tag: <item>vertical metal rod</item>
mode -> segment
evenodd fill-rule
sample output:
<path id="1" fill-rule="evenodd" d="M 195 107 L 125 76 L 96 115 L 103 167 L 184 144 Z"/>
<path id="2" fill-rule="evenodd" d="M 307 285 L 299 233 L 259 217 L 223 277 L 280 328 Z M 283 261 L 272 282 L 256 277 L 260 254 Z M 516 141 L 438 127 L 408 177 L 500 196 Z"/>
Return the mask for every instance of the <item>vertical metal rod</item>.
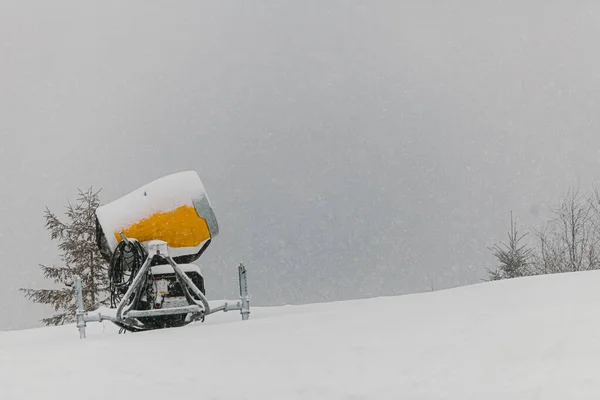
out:
<path id="1" fill-rule="evenodd" d="M 75 278 L 75 285 L 76 307 L 77 305 L 76 314 L 77 325 L 80 335 L 80 339 L 86 339 L 86 323 L 84 317 L 85 314 L 83 298 L 83 288 L 82 281 L 81 277 L 77 276 Z"/>
<path id="2" fill-rule="evenodd" d="M 239 275 L 240 297 L 242 305 L 241 310 L 242 320 L 244 321 L 248 320 L 250 312 L 249 307 L 249 302 L 247 282 L 246 268 L 241 262 L 238 268 Z"/>

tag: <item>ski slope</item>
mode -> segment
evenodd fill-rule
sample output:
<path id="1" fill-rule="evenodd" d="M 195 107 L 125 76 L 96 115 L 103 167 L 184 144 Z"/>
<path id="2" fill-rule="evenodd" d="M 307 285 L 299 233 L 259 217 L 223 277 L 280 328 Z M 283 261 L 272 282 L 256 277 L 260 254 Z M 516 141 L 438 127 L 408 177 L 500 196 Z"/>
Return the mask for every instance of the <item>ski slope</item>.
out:
<path id="1" fill-rule="evenodd" d="M 89 325 L 87 340 L 80 341 L 75 326 L 0 333 L 0 399 L 154 399 L 274 399 L 278 400 L 299 399 L 423 399 L 488 400 L 499 399 L 600 399 L 600 272 L 594 271 L 487 283 L 449 290 L 415 295 L 302 306 L 255 308 L 250 321 L 241 322 L 237 313 L 221 314 L 201 324 L 175 329 L 118 336 L 110 323 Z"/>

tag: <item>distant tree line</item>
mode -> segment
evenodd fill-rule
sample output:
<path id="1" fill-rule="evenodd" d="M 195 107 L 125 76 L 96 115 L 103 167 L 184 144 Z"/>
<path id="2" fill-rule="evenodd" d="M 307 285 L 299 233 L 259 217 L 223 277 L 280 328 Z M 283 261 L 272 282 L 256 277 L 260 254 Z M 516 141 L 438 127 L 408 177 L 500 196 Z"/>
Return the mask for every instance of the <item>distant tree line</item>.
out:
<path id="1" fill-rule="evenodd" d="M 505 242 L 501 242 L 490 249 L 498 264 L 496 268 L 488 270 L 488 280 L 508 279 L 517 277 L 568 272 L 573 272 L 600 269 L 600 192 L 596 189 L 590 194 L 583 194 L 577 189 L 570 189 L 561 200 L 553 213 L 553 217 L 545 224 L 529 233 L 522 233 L 518 231 L 516 222 L 511 212 L 510 228 Z"/>

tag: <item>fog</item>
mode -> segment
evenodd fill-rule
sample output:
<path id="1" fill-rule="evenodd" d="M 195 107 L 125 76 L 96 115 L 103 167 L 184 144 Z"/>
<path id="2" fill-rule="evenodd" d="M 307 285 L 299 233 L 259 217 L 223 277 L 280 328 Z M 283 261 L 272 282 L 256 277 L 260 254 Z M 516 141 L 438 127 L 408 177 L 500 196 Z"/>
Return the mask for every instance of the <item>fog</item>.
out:
<path id="1" fill-rule="evenodd" d="M 217 2 L 183 1 L 24 2 L 7 0 L 0 1 L 0 204 L 0 241 L 2 284 L 0 292 L 0 329 L 17 329 L 40 325 L 38 320 L 52 311 L 25 300 L 18 287 L 47 287 L 37 264 L 61 262 L 55 245 L 44 228 L 45 205 L 60 214 L 81 188 L 99 188 L 103 204 L 161 176 L 187 169 L 197 170 L 206 186 L 222 230 L 202 260 L 209 298 L 236 297 L 236 265 L 243 261 L 249 271 L 249 283 L 254 305 L 294 304 L 412 293 L 480 282 L 495 261 L 487 247 L 504 238 L 512 210 L 524 228 L 545 221 L 563 192 L 575 183 L 589 189 L 600 177 L 600 56 L 595 45 L 600 33 L 600 5 L 594 2 L 490 1 L 291 1 Z"/>

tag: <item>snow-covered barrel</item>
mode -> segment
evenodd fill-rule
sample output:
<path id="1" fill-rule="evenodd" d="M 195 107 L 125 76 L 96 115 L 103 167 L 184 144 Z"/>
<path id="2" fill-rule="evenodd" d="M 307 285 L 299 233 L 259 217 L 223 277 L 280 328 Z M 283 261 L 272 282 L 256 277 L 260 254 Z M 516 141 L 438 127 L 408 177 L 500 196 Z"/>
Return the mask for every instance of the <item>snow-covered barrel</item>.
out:
<path id="1" fill-rule="evenodd" d="M 212 238 L 217 237 L 219 229 L 215 215 L 200 177 L 195 171 L 184 171 L 158 179 L 108 204 L 98 207 L 96 211 L 97 223 L 97 241 L 103 256 L 109 259 L 120 241 L 122 232 L 129 238 L 134 238 L 144 244 L 152 240 L 162 240 L 168 243 L 171 254 L 177 262 L 191 262 L 199 257 Z"/>

